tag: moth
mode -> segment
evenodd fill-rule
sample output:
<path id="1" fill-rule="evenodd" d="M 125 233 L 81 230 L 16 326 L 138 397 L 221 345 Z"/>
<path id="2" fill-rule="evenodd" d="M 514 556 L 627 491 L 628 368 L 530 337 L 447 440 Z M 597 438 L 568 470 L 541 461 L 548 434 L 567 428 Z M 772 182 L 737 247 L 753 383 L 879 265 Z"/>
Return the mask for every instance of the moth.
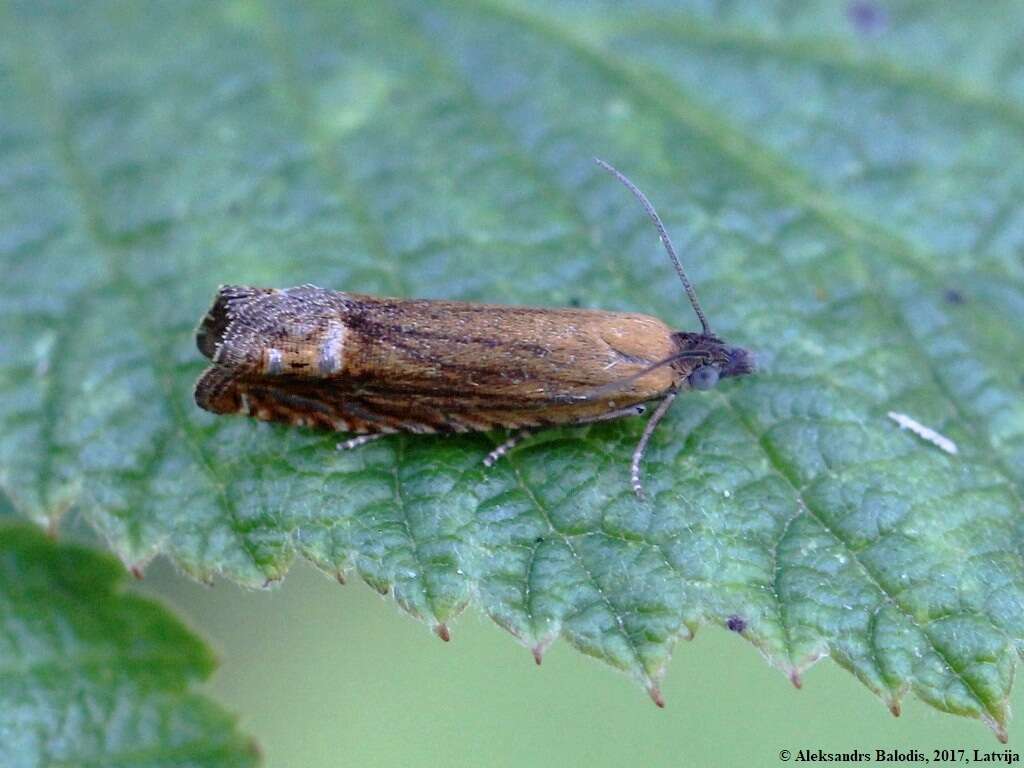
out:
<path id="1" fill-rule="evenodd" d="M 628 188 L 650 216 L 701 325 L 701 332 L 674 331 L 657 318 L 642 314 L 573 308 L 555 309 L 381 297 L 329 290 L 311 285 L 282 289 L 222 285 L 197 332 L 197 347 L 212 363 L 195 384 L 195 403 L 216 414 L 241 414 L 263 420 L 356 434 L 337 447 L 348 450 L 391 433 L 459 433 L 508 429 L 510 436 L 483 459 L 488 468 L 538 428 L 587 424 L 640 415 L 657 402 L 634 451 L 629 472 L 634 493 L 644 499 L 641 464 L 653 432 L 681 391 L 712 389 L 720 379 L 745 375 L 754 369 L 749 351 L 723 342 L 712 331 L 660 217 L 644 194 L 626 177 L 601 159 L 595 161 Z"/>

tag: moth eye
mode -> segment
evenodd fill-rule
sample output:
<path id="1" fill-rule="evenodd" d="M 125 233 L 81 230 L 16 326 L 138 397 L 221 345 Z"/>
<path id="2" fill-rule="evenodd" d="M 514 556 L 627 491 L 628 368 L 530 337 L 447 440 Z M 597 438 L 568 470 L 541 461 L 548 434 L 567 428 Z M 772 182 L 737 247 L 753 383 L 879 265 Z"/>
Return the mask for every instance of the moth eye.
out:
<path id="1" fill-rule="evenodd" d="M 691 388 L 698 390 L 709 390 L 715 386 L 719 378 L 719 372 L 714 366 L 701 366 L 694 370 L 688 377 L 688 382 Z"/>

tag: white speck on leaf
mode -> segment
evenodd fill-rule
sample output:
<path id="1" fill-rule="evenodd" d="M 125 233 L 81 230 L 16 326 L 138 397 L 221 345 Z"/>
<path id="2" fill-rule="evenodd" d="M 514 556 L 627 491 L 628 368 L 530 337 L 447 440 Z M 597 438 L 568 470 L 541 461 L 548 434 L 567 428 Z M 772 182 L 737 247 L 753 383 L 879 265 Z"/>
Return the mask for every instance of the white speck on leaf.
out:
<path id="1" fill-rule="evenodd" d="M 45 377 L 49 371 L 51 359 L 52 351 L 56 343 L 56 334 L 52 332 L 47 332 L 39 337 L 33 347 L 33 355 L 35 359 L 35 363 L 34 372 L 37 377 Z"/>
<path id="2" fill-rule="evenodd" d="M 931 443 L 945 452 L 954 455 L 958 453 L 958 448 L 953 441 L 934 430 L 920 423 L 908 415 L 897 412 L 889 411 L 888 416 L 902 428 L 909 430 L 923 439 Z"/>

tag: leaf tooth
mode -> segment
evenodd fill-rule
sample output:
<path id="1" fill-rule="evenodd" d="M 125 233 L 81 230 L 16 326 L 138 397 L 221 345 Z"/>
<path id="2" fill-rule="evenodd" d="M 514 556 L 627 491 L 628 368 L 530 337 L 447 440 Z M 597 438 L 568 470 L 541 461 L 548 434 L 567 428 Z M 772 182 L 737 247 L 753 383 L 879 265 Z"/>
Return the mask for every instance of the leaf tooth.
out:
<path id="1" fill-rule="evenodd" d="M 658 684 L 652 681 L 647 684 L 647 691 L 651 699 L 656 706 L 662 709 L 664 709 L 666 705 L 665 700 Z"/>
<path id="2" fill-rule="evenodd" d="M 436 635 L 444 642 L 449 642 L 451 638 L 450 630 L 446 624 L 442 622 L 439 622 L 434 625 L 433 630 Z"/>
<path id="3" fill-rule="evenodd" d="M 797 689 L 802 689 L 803 682 L 802 681 L 802 677 L 800 671 L 796 668 L 792 668 L 789 672 L 789 678 L 793 686 Z"/>
<path id="4" fill-rule="evenodd" d="M 981 719 L 993 732 L 997 739 L 1004 744 L 1008 742 L 1008 733 L 1006 727 L 1006 723 L 998 721 L 994 718 L 983 715 Z"/>
<path id="5" fill-rule="evenodd" d="M 122 556 L 121 561 L 126 569 L 135 579 L 140 581 L 144 579 L 146 569 L 153 560 L 153 556 L 146 556 L 132 560 L 125 560 Z"/>
<path id="6" fill-rule="evenodd" d="M 995 701 L 985 707 L 988 711 L 980 714 L 980 719 L 984 724 L 990 728 L 998 740 L 1002 743 L 1007 743 L 1008 738 L 1007 725 L 1010 715 L 1007 698 L 1005 697 L 998 701 Z"/>
<path id="7" fill-rule="evenodd" d="M 549 648 L 555 639 L 555 635 L 547 634 L 539 640 L 531 647 L 531 651 L 536 664 L 539 666 L 542 664 L 543 658 Z"/>
<path id="8" fill-rule="evenodd" d="M 802 674 L 812 667 L 824 658 L 830 655 L 826 649 L 820 648 L 804 655 L 783 669 L 789 674 L 791 681 L 795 675 L 796 681 L 794 684 L 796 688 L 800 689 L 802 685 Z"/>

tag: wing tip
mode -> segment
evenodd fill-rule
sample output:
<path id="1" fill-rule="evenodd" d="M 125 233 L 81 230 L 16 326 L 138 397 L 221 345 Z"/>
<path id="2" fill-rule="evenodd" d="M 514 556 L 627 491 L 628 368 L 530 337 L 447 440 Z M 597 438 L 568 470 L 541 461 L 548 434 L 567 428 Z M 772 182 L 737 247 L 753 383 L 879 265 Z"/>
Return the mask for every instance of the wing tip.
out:
<path id="1" fill-rule="evenodd" d="M 196 332 L 196 345 L 200 352 L 211 361 L 217 362 L 217 354 L 234 319 L 233 306 L 238 303 L 268 292 L 268 290 L 241 285 L 220 285 L 211 306 L 201 322 Z"/>
<path id="2" fill-rule="evenodd" d="M 236 376 L 227 369 L 219 367 L 212 367 L 205 370 L 196 383 L 194 390 L 194 399 L 196 404 L 203 409 L 216 414 L 239 413 L 243 403 L 237 384 Z"/>

